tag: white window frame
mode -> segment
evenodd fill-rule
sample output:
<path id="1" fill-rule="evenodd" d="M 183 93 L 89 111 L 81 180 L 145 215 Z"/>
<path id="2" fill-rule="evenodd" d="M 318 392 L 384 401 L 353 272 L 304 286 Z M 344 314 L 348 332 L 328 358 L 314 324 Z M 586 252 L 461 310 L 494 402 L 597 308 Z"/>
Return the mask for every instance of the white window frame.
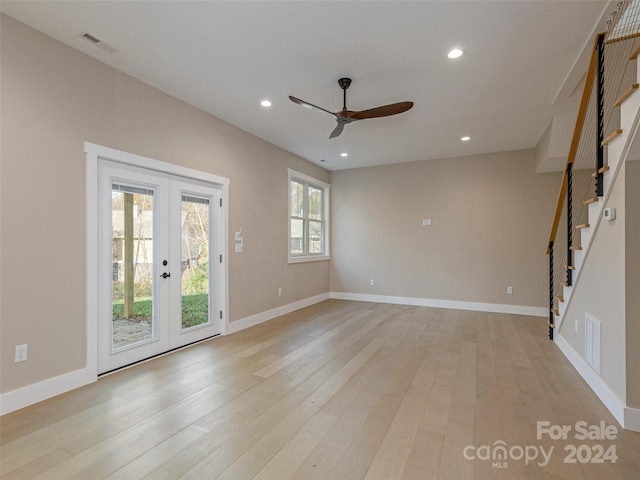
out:
<path id="1" fill-rule="evenodd" d="M 318 261 L 325 261 L 330 259 L 330 185 L 323 181 L 288 168 L 287 195 L 287 218 L 288 230 L 287 241 L 288 263 L 296 263 Z M 324 252 L 320 254 L 309 254 L 308 251 L 301 255 L 291 254 L 291 185 L 292 180 L 305 184 L 305 210 L 304 221 L 308 223 L 308 212 L 306 204 L 307 190 L 309 185 L 323 190 L 323 211 L 324 235 L 323 242 L 324 248 Z M 306 242 L 305 249 L 308 249 L 308 242 Z"/>

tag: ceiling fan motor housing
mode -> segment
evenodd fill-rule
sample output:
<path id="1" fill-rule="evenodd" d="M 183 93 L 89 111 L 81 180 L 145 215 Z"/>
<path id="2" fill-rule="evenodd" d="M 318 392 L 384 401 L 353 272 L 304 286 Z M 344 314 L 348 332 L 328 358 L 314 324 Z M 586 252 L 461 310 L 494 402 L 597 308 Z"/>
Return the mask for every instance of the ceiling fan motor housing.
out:
<path id="1" fill-rule="evenodd" d="M 342 77 L 344 78 L 340 78 L 338 81 L 339 86 L 344 90 L 348 89 L 352 81 L 350 78 Z"/>

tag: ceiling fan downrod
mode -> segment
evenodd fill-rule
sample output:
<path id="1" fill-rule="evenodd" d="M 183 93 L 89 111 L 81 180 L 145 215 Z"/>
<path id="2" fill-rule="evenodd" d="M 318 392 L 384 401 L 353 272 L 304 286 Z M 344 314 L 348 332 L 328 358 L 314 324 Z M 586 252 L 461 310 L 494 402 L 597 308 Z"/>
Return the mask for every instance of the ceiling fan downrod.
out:
<path id="1" fill-rule="evenodd" d="M 343 77 L 338 80 L 339 87 L 340 86 L 343 90 L 343 110 L 347 111 L 346 102 L 346 91 L 349 87 L 352 81 L 350 78 Z"/>

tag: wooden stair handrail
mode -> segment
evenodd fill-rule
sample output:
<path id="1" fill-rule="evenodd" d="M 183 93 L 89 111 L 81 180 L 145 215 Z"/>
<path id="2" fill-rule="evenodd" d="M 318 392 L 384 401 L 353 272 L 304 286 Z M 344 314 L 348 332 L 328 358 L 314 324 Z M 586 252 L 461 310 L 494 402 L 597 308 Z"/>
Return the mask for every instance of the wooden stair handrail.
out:
<path id="1" fill-rule="evenodd" d="M 597 66 L 597 47 L 598 39 L 605 34 L 601 33 L 596 35 L 593 48 L 580 105 L 577 117 L 570 148 L 557 201 L 546 253 L 549 254 L 551 246 L 555 240 L 565 200 L 567 188 L 567 168 L 574 163 L 581 137 L 592 91 L 596 76 Z"/>

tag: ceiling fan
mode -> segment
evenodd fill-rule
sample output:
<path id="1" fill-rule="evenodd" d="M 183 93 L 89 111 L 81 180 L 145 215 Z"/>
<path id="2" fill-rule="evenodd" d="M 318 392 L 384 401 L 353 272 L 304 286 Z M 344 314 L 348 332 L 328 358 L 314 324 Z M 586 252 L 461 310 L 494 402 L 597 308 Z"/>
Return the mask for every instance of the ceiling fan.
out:
<path id="1" fill-rule="evenodd" d="M 413 102 L 408 101 L 385 105 L 361 111 L 351 111 L 346 108 L 346 91 L 353 81 L 349 78 L 340 78 L 338 81 L 339 86 L 343 89 L 343 109 L 335 113 L 289 95 L 290 100 L 306 108 L 313 109 L 328 113 L 336 119 L 337 125 L 328 138 L 335 138 L 341 134 L 346 124 L 359 120 L 389 116 L 402 113 L 412 108 Z"/>

